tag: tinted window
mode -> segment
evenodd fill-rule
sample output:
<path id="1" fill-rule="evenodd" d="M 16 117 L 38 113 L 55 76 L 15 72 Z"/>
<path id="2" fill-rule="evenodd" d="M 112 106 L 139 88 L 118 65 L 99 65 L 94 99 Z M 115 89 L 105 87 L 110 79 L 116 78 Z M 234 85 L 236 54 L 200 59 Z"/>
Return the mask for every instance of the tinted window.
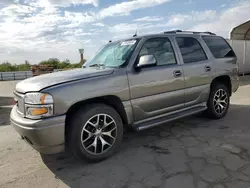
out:
<path id="1" fill-rule="evenodd" d="M 223 38 L 219 37 L 204 36 L 202 37 L 209 48 L 214 57 L 217 58 L 235 57 L 235 54 L 232 49 L 229 45 Z"/>
<path id="2" fill-rule="evenodd" d="M 184 63 L 190 63 L 195 62 L 202 61 L 207 59 L 206 55 L 201 46 L 197 40 L 191 37 L 177 37 L 176 39 L 182 55 Z"/>
<path id="3" fill-rule="evenodd" d="M 175 64 L 177 63 L 175 57 L 173 49 L 169 39 L 165 38 L 153 38 L 155 39 L 150 39 L 145 42 L 139 54 L 139 56 L 148 55 L 154 55 L 157 61 L 157 65 L 166 65 Z"/>

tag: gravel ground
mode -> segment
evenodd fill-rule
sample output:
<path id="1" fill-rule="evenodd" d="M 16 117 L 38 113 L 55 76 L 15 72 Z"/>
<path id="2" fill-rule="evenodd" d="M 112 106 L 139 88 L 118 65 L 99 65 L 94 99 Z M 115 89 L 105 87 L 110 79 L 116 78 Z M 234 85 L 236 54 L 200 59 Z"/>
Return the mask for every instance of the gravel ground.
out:
<path id="1" fill-rule="evenodd" d="M 120 152 L 114 156 L 107 160 L 97 164 L 90 164 L 83 162 L 77 160 L 69 154 L 65 153 L 56 155 L 41 155 L 29 147 L 25 142 L 21 140 L 17 134 L 9 124 L 8 117 L 11 107 L 9 103 L 2 102 L 0 109 L 0 187 L 19 187 L 23 188 L 32 187 L 66 187 L 107 188 L 111 187 L 134 188 L 164 187 L 171 188 L 250 188 L 250 118 L 249 114 L 250 110 L 250 81 L 244 81 L 238 91 L 231 99 L 231 105 L 227 116 L 223 119 L 214 121 L 204 118 L 195 116 L 187 118 L 141 132 L 133 133 L 126 133 Z M 0 83 L 1 96 L 5 96 L 8 102 L 12 96 L 12 92 L 7 91 L 7 88 L 13 88 L 13 83 L 3 91 Z"/>

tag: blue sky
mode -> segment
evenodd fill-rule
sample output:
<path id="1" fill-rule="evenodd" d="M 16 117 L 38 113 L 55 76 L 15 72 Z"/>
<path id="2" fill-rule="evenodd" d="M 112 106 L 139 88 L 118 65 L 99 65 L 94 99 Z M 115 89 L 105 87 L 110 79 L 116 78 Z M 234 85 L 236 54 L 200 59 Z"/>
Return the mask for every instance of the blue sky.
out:
<path id="1" fill-rule="evenodd" d="M 203 31 L 211 31 L 228 38 L 231 29 L 241 23 L 250 19 L 250 0 L 0 0 L 0 62 L 7 61 L 14 63 L 22 63 L 27 60 L 34 64 L 52 57 L 62 60 L 69 59 L 74 63 L 79 62 L 79 57 L 78 48 L 85 48 L 85 57 L 89 59 L 94 55 L 97 50 L 109 40 L 113 40 L 130 37 L 138 30 L 139 35 L 154 33 L 158 33 L 167 30 L 177 29 Z"/>

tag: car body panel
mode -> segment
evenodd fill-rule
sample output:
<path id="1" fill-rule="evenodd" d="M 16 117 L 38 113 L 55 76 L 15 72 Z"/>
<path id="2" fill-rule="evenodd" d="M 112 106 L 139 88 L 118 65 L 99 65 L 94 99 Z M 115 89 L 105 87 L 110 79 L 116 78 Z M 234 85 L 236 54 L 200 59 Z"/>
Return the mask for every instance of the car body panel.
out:
<path id="1" fill-rule="evenodd" d="M 115 69 L 111 75 L 107 75 L 103 76 L 89 78 L 57 85 L 43 89 L 42 92 L 49 93 L 53 96 L 54 102 L 55 103 L 54 110 L 55 115 L 65 114 L 71 106 L 79 102 L 90 99 L 107 96 L 114 96 L 118 97 L 122 101 L 129 101 L 130 97 L 127 76 L 125 67 L 124 69 Z"/>
<path id="2" fill-rule="evenodd" d="M 65 134 L 65 121 L 66 117 L 65 115 L 39 120 L 31 120 L 20 116 L 17 112 L 16 106 L 14 106 L 11 112 L 10 116 L 10 120 L 12 125 L 19 134 L 20 134 L 21 138 L 25 139 L 33 148 L 43 153 L 47 153 L 49 154 L 56 153 L 60 152 L 64 150 Z"/>
<path id="3" fill-rule="evenodd" d="M 17 84 L 15 90 L 20 93 L 39 91 L 47 87 L 51 87 L 51 86 L 55 85 L 72 81 L 84 79 L 92 77 L 107 75 L 112 74 L 114 70 L 115 69 L 109 68 L 104 68 L 106 69 L 94 67 L 92 68 L 80 68 L 72 70 L 65 71 L 52 73 L 50 74 L 46 74 L 26 79 L 22 81 Z"/>

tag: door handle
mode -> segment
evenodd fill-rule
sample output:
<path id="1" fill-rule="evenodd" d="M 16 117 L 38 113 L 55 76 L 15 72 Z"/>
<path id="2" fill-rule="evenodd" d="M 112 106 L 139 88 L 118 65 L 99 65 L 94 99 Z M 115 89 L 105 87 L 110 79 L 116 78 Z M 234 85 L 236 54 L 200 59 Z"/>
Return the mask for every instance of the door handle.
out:
<path id="1" fill-rule="evenodd" d="M 210 72 L 211 71 L 211 67 L 209 66 L 205 66 L 205 72 Z"/>
<path id="2" fill-rule="evenodd" d="M 177 70 L 173 72 L 175 78 L 176 77 L 180 77 L 182 74 L 183 73 L 179 70 Z"/>

